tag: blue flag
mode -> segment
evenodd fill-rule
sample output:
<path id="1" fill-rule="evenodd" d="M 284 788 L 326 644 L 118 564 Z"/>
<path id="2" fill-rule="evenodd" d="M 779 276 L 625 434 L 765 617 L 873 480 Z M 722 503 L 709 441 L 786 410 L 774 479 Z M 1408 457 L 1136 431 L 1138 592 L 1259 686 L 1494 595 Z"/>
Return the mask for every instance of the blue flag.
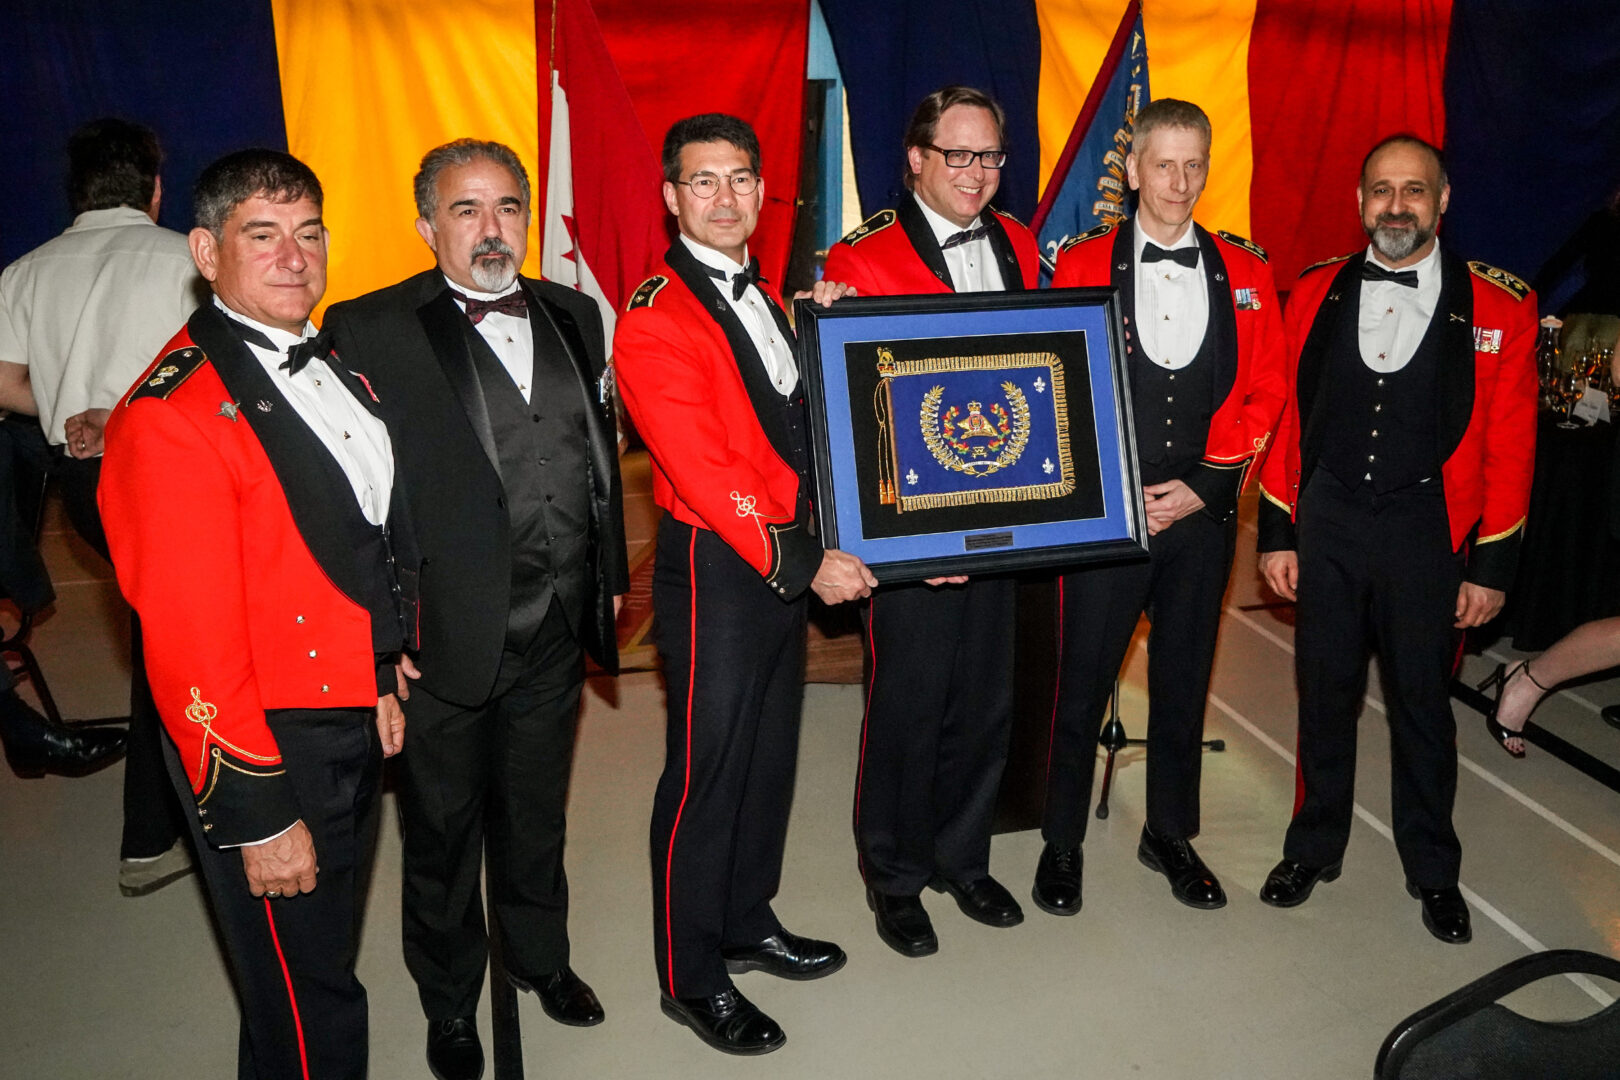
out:
<path id="1" fill-rule="evenodd" d="M 1043 284 L 1049 281 L 1060 248 L 1067 239 L 1100 225 L 1121 223 L 1127 216 L 1128 185 L 1124 158 L 1130 151 L 1135 116 L 1140 107 L 1150 101 L 1146 45 L 1139 0 L 1130 1 L 1046 189 L 1031 225 L 1038 238 L 1043 265 Z"/>

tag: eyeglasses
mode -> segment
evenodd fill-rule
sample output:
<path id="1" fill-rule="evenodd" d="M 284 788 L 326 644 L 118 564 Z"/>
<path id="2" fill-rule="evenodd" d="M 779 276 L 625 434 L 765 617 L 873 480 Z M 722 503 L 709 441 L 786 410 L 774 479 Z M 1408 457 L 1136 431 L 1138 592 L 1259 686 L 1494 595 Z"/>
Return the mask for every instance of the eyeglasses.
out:
<path id="1" fill-rule="evenodd" d="M 752 194 L 756 190 L 761 178 L 751 171 L 741 171 L 729 174 L 723 178 L 710 174 L 698 174 L 689 181 L 676 181 L 676 183 L 688 186 L 694 196 L 704 200 L 712 198 L 719 192 L 722 179 L 728 182 L 733 193 L 740 196 Z"/>
<path id="2" fill-rule="evenodd" d="M 966 168 L 973 164 L 977 158 L 985 169 L 995 170 L 1002 168 L 1006 162 L 1008 155 L 1004 150 L 973 151 L 964 149 L 946 149 L 930 144 L 925 144 L 924 148 L 941 154 L 947 166 L 953 168 Z"/>

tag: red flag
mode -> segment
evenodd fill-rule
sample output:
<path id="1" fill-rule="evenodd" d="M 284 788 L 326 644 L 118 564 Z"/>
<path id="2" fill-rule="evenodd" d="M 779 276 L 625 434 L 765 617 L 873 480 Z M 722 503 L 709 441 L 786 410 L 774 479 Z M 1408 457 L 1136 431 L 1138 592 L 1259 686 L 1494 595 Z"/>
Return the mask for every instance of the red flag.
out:
<path id="1" fill-rule="evenodd" d="M 591 295 L 601 308 L 608 342 L 612 340 L 616 315 L 668 245 L 659 165 L 606 45 L 588 0 L 541 0 L 536 18 L 542 47 L 550 50 L 550 87 L 542 93 L 542 118 L 549 112 L 549 146 L 540 272 L 547 279 Z"/>

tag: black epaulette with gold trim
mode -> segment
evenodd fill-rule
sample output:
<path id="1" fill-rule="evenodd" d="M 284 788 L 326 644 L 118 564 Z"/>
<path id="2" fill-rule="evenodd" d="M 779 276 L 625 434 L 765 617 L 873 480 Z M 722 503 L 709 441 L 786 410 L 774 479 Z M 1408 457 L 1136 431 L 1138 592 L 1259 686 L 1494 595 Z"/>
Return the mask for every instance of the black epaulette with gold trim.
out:
<path id="1" fill-rule="evenodd" d="M 657 294 L 669 284 L 669 279 L 661 275 L 653 275 L 639 285 L 627 304 L 627 311 L 651 306 Z"/>
<path id="2" fill-rule="evenodd" d="M 1254 255 L 1263 262 L 1268 262 L 1268 256 L 1265 250 L 1252 241 L 1244 237 L 1223 230 L 1216 233 L 1218 237 L 1230 244 L 1245 250 Z"/>
<path id="3" fill-rule="evenodd" d="M 1514 296 L 1516 300 L 1522 301 L 1531 292 L 1531 287 L 1521 279 L 1508 272 L 1477 260 L 1468 262 L 1469 270 L 1475 275 L 1493 284 Z"/>
<path id="4" fill-rule="evenodd" d="M 891 209 L 886 209 L 874 215 L 843 237 L 841 241 L 852 246 L 878 232 L 893 225 L 897 220 L 897 213 Z"/>
<path id="5" fill-rule="evenodd" d="M 1326 259 L 1312 264 L 1304 268 L 1300 273 L 1300 278 L 1316 270 L 1343 262 L 1351 258 L 1355 253 L 1353 252 L 1342 255 Z"/>
<path id="6" fill-rule="evenodd" d="M 1070 238 L 1061 245 L 1060 251 L 1066 251 L 1080 243 L 1106 235 L 1118 226 L 1113 223 L 1104 223 Z"/>
<path id="7" fill-rule="evenodd" d="M 1014 215 L 993 206 L 989 208 L 995 215 L 1013 222 L 1023 227 L 1024 223 Z"/>
<path id="8" fill-rule="evenodd" d="M 185 380 L 207 361 L 206 353 L 195 344 L 169 352 L 163 357 L 145 380 L 131 392 L 126 400 L 126 406 L 141 398 L 167 399 Z"/>

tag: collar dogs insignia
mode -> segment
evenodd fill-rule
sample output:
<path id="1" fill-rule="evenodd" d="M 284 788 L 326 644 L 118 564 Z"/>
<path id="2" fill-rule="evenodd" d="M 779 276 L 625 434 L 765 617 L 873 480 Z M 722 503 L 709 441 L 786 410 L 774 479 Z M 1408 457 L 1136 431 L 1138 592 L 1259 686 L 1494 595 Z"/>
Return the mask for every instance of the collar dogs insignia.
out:
<path id="1" fill-rule="evenodd" d="M 1263 262 L 1268 262 L 1268 256 L 1265 250 L 1247 238 L 1223 230 L 1216 233 L 1219 238 L 1234 246 L 1244 249 L 1258 258 Z"/>
<path id="2" fill-rule="evenodd" d="M 221 401 L 219 412 L 214 415 L 225 417 L 235 423 L 237 420 L 240 410 L 240 402 L 228 401 Z"/>
<path id="3" fill-rule="evenodd" d="M 1530 286 L 1515 275 L 1480 261 L 1470 261 L 1467 266 L 1473 274 L 1493 284 L 1514 296 L 1516 300 L 1522 301 L 1530 292 Z"/>
<path id="4" fill-rule="evenodd" d="M 891 209 L 886 209 L 874 215 L 843 237 L 841 242 L 853 245 L 886 228 L 893 225 L 897 220 L 897 213 Z"/>
<path id="5" fill-rule="evenodd" d="M 1072 237 L 1063 242 L 1059 250 L 1066 251 L 1086 241 L 1106 235 L 1117 227 L 1116 223 L 1103 223 Z"/>
<path id="6" fill-rule="evenodd" d="M 654 275 L 643 282 L 637 289 L 627 305 L 627 310 L 652 306 L 655 297 L 661 290 L 669 284 L 669 279 L 661 275 Z"/>
<path id="7" fill-rule="evenodd" d="M 129 395 L 125 402 L 126 406 L 141 398 L 154 398 L 165 400 L 196 370 L 208 359 L 202 348 L 192 345 L 166 354 L 151 373 Z"/>
<path id="8" fill-rule="evenodd" d="M 1350 259 L 1355 253 L 1354 252 L 1322 260 L 1305 267 L 1300 273 L 1301 278 L 1310 273 L 1322 268 L 1334 265 Z"/>

